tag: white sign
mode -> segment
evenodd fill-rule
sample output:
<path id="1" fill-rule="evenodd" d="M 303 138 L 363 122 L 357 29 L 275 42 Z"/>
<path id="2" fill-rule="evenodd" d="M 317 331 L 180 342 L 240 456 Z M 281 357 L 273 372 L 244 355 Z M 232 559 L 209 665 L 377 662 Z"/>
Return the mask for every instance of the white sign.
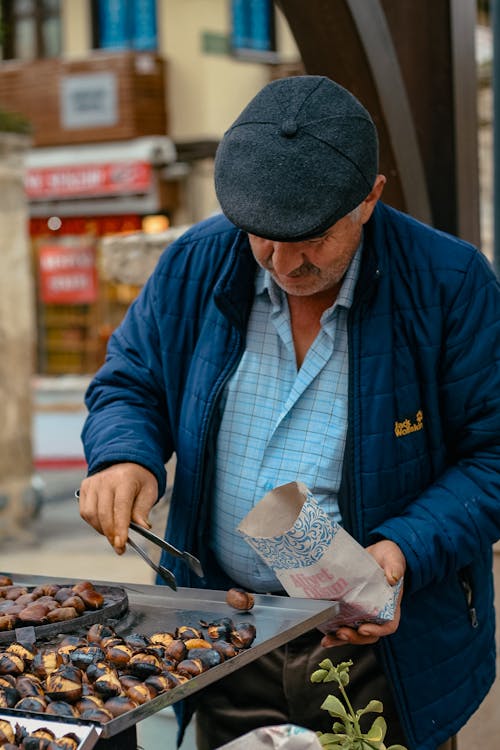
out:
<path id="1" fill-rule="evenodd" d="M 60 105 L 62 127 L 68 129 L 108 126 L 116 125 L 118 121 L 118 99 L 116 74 L 109 72 L 70 75 L 62 78 L 60 93 L 61 98 Z"/>

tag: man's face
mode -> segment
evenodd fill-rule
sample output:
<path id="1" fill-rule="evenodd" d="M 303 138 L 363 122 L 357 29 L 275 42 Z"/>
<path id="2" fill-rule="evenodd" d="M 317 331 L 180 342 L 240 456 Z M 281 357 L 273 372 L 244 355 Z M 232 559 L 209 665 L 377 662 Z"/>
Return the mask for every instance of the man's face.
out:
<path id="1" fill-rule="evenodd" d="M 320 236 L 308 240 L 296 242 L 283 242 L 270 240 L 249 234 L 249 242 L 256 261 L 260 266 L 269 271 L 279 287 L 289 295 L 305 297 L 324 294 L 337 289 L 360 242 L 363 224 L 368 221 L 382 193 L 386 180 L 383 175 L 377 175 L 373 188 L 364 201 L 352 212 L 338 221 Z"/>
<path id="2" fill-rule="evenodd" d="M 277 285 L 290 296 L 311 296 L 338 287 L 360 242 L 362 226 L 358 210 L 336 222 L 322 235 L 309 240 L 294 242 L 282 242 L 269 240 L 249 234 L 249 240 L 254 257 L 259 265 L 270 272 Z"/>

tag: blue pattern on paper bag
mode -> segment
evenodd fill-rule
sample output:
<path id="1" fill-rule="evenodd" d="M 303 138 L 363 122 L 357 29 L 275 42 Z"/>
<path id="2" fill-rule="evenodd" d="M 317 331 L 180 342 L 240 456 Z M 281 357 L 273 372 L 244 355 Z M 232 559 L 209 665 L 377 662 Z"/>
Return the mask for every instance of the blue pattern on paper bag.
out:
<path id="1" fill-rule="evenodd" d="M 312 494 L 308 493 L 306 501 L 293 527 L 286 534 L 267 538 L 255 538 L 244 534 L 246 540 L 266 561 L 273 570 L 283 570 L 300 567 L 306 567 L 317 561 L 323 556 L 325 549 L 329 546 L 336 531 L 340 527 L 329 518 L 313 498 Z"/>

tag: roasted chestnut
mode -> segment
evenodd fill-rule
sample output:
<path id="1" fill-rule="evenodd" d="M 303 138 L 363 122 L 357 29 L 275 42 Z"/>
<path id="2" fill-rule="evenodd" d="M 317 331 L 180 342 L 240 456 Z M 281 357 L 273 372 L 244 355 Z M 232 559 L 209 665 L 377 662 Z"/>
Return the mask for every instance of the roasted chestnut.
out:
<path id="1" fill-rule="evenodd" d="M 16 688 L 21 698 L 31 696 L 43 696 L 44 694 L 43 686 L 41 680 L 33 674 L 22 674 L 16 678 Z"/>
<path id="2" fill-rule="evenodd" d="M 256 635 L 256 629 L 253 623 L 243 622 L 236 625 L 234 630 L 230 634 L 230 641 L 237 649 L 247 649 L 253 642 Z"/>
<path id="3" fill-rule="evenodd" d="M 113 670 L 109 670 L 107 674 L 103 674 L 96 679 L 93 684 L 96 692 L 105 699 L 115 696 L 121 693 L 122 689 L 117 673 Z"/>
<path id="4" fill-rule="evenodd" d="M 5 653 L 0 653 L 0 675 L 4 675 L 8 674 L 17 675 L 23 672 L 25 667 L 23 659 L 19 656 L 13 653 L 3 652 Z"/>
<path id="5" fill-rule="evenodd" d="M 116 635 L 114 629 L 110 626 L 106 624 L 102 623 L 95 623 L 88 629 L 87 634 L 87 640 L 91 643 L 100 643 L 103 638 L 105 638 Z"/>
<path id="6" fill-rule="evenodd" d="M 174 637 L 171 633 L 167 632 L 157 632 L 152 634 L 149 638 L 149 642 L 152 644 L 157 644 L 162 645 L 166 647 L 170 645 L 174 639 Z"/>
<path id="7" fill-rule="evenodd" d="M 202 638 L 191 638 L 193 639 L 188 639 L 184 641 L 186 648 L 189 650 L 196 648 L 202 648 L 209 649 L 213 646 L 211 643 Z"/>
<path id="8" fill-rule="evenodd" d="M 6 652 L 9 653 L 13 653 L 22 658 L 26 667 L 27 665 L 31 664 L 37 651 L 37 649 L 34 645 L 30 644 L 26 644 L 16 641 L 14 641 L 7 647 Z"/>
<path id="9" fill-rule="evenodd" d="M 196 648 L 188 650 L 188 655 L 189 659 L 197 659 L 203 664 L 204 671 L 220 664 L 224 661 L 224 656 L 216 650 L 212 648 L 205 648 Z M 178 665 L 177 669 L 179 669 Z"/>
<path id="10" fill-rule="evenodd" d="M 72 733 L 68 733 L 57 739 L 57 750 L 76 750 L 80 744 L 80 738 L 76 734 Z"/>
<path id="11" fill-rule="evenodd" d="M 86 608 L 85 604 L 82 599 L 78 594 L 73 594 L 62 602 L 61 603 L 61 608 L 71 607 L 75 609 L 78 615 L 80 615 L 84 612 Z"/>
<path id="12" fill-rule="evenodd" d="M 129 646 L 134 650 L 142 650 L 154 642 L 144 634 L 137 633 L 133 633 L 125 637 L 125 643 Z M 170 640 L 172 640 L 172 636 L 170 636 Z"/>
<path id="13" fill-rule="evenodd" d="M 104 660 L 105 656 L 104 652 L 101 647 L 93 643 L 92 645 L 84 646 L 78 648 L 72 651 L 69 656 L 71 663 L 83 670 L 91 664 Z"/>
<path id="14" fill-rule="evenodd" d="M 61 622 L 71 620 L 79 616 L 79 612 L 72 606 L 62 606 L 49 611 L 46 615 L 46 621 L 49 623 Z"/>
<path id="15" fill-rule="evenodd" d="M 154 654 L 143 652 L 136 652 L 130 659 L 128 663 L 128 671 L 142 679 L 144 679 L 154 674 L 159 674 L 162 670 L 162 664 L 159 658 Z"/>
<path id="16" fill-rule="evenodd" d="M 80 718 L 84 720 L 88 720 L 100 723 L 105 723 L 114 718 L 111 712 L 104 708 L 89 709 L 80 714 Z"/>
<path id="17" fill-rule="evenodd" d="M 144 682 L 138 681 L 138 683 L 134 685 L 130 685 L 125 688 L 125 691 L 128 696 L 139 705 L 146 703 L 154 697 L 155 695 L 154 691 Z"/>
<path id="18" fill-rule="evenodd" d="M 226 603 L 233 608 L 238 610 L 247 611 L 253 608 L 255 601 L 253 594 L 239 588 L 230 588 L 226 594 Z"/>
<path id="19" fill-rule="evenodd" d="M 43 678 L 60 667 L 63 662 L 63 656 L 54 649 L 48 649 L 48 650 L 36 653 L 32 661 L 31 670 L 36 676 Z"/>
<path id="20" fill-rule="evenodd" d="M 23 698 L 15 705 L 15 709 L 27 712 L 45 712 L 47 705 L 46 699 L 42 696 L 28 696 Z"/>
<path id="21" fill-rule="evenodd" d="M 84 589 L 78 592 L 77 592 L 83 601 L 87 610 L 97 610 L 102 608 L 104 604 L 104 598 L 102 594 L 97 591 L 93 589 Z"/>
<path id="22" fill-rule="evenodd" d="M 178 662 L 185 658 L 187 654 L 187 649 L 183 640 L 179 639 L 174 639 L 170 644 L 166 646 L 165 653 L 165 657 L 173 660 Z"/>
<path id="23" fill-rule="evenodd" d="M 210 623 L 206 626 L 207 628 L 207 636 L 213 641 L 221 639 L 228 639 L 230 633 L 234 628 L 234 624 L 231 618 L 224 618 L 219 621 Z"/>
<path id="24" fill-rule="evenodd" d="M 5 687 L 0 687 L 0 708 L 13 708 L 20 699 L 20 695 L 15 687 L 7 687 L 3 686 Z"/>
<path id="25" fill-rule="evenodd" d="M 49 609 L 46 604 L 33 603 L 27 606 L 20 611 L 17 616 L 18 622 L 21 626 L 26 626 L 30 625 L 37 626 L 44 624 L 47 620 L 47 616 Z"/>
<path id="26" fill-rule="evenodd" d="M 54 700 L 49 703 L 46 708 L 45 713 L 50 715 L 66 717 L 73 718 L 78 718 L 80 714 L 76 707 L 72 705 L 68 702 L 63 700 Z"/>
<path id="27" fill-rule="evenodd" d="M 238 653 L 238 649 L 231 643 L 223 639 L 212 642 L 212 648 L 219 653 L 225 658 L 223 659 L 229 659 L 233 657 Z"/>
<path id="28" fill-rule="evenodd" d="M 124 643 L 118 643 L 105 648 L 105 659 L 111 664 L 116 667 L 123 667 L 127 665 L 134 653 L 131 647 Z"/>
<path id="29" fill-rule="evenodd" d="M 77 669 L 69 665 L 65 665 L 59 670 L 53 672 L 48 675 L 45 682 L 45 693 L 52 701 L 63 701 L 72 703 L 80 699 L 82 695 L 82 682 L 81 675 Z"/>
<path id="30" fill-rule="evenodd" d="M 202 632 L 198 629 L 194 627 L 185 625 L 180 625 L 176 630 L 175 636 L 177 639 L 186 640 L 194 638 L 202 638 L 203 636 Z"/>
<path id="31" fill-rule="evenodd" d="M 10 576 L 9 576 L 5 574 L 0 574 L 0 587 L 8 586 L 13 585 L 13 581 Z"/>
<path id="32" fill-rule="evenodd" d="M 176 673 L 190 678 L 194 677 L 206 671 L 200 659 L 185 659 L 180 662 L 177 666 Z"/>
<path id="33" fill-rule="evenodd" d="M 83 695 L 80 699 L 75 705 L 80 713 L 91 708 L 98 708 L 103 706 L 104 701 L 100 696 L 96 695 Z"/>
<path id="34" fill-rule="evenodd" d="M 105 701 L 104 706 L 106 710 L 110 711 L 113 717 L 117 717 L 132 710 L 138 706 L 139 704 L 132 699 L 127 695 L 117 695 Z"/>
<path id="35" fill-rule="evenodd" d="M 5 631 L 14 629 L 16 624 L 16 619 L 17 619 L 15 614 L 2 614 L 0 617 L 0 631 Z"/>
<path id="36" fill-rule="evenodd" d="M 0 743 L 10 743 L 15 744 L 16 740 L 15 730 L 8 721 L 0 719 Z"/>

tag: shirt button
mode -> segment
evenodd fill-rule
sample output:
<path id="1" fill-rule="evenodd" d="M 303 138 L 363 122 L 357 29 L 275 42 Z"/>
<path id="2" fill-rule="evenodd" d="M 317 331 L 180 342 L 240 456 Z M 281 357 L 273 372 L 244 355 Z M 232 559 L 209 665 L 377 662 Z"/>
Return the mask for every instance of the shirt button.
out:
<path id="1" fill-rule="evenodd" d="M 267 492 L 272 490 L 274 487 L 273 483 L 269 481 L 267 481 L 264 486 L 264 490 Z"/>

